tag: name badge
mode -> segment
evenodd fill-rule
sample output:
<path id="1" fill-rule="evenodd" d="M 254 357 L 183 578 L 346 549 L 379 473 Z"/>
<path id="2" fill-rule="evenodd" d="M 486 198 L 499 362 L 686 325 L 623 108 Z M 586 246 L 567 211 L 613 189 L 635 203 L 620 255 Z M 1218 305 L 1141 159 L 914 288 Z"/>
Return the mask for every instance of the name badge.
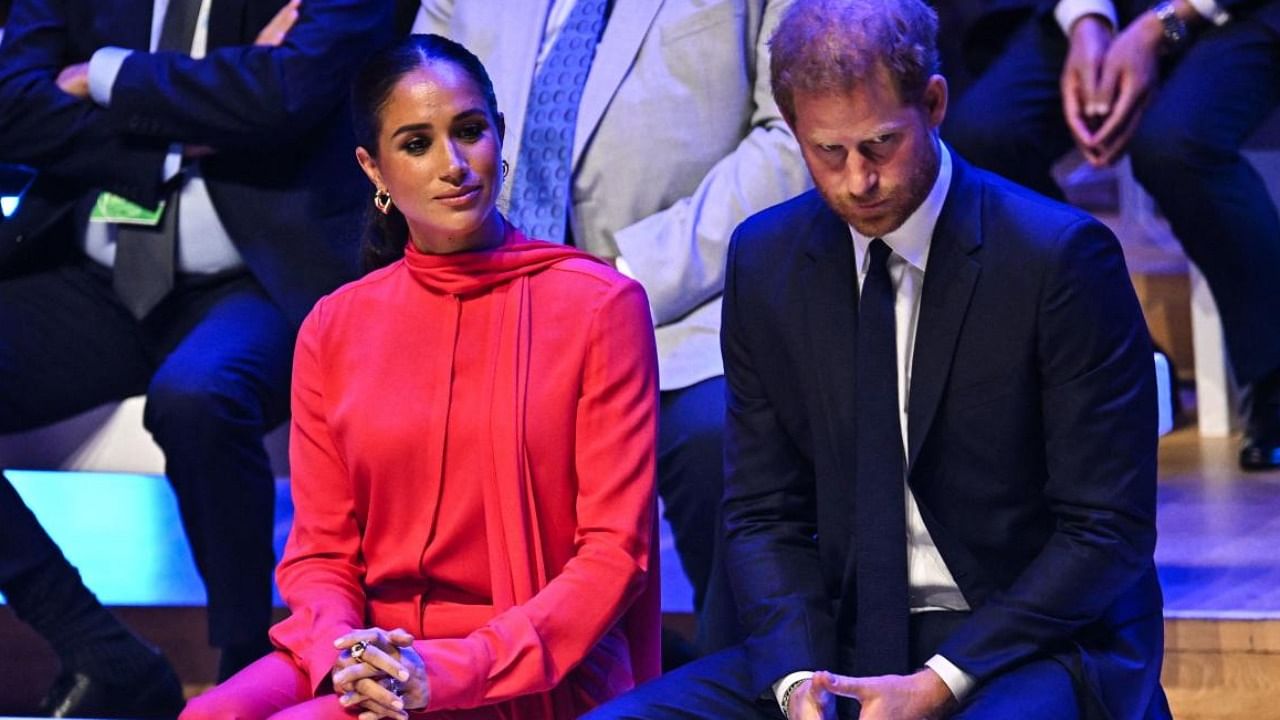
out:
<path id="1" fill-rule="evenodd" d="M 90 215 L 90 222 L 116 223 L 147 227 L 155 227 L 159 225 L 167 202 L 161 201 L 155 209 L 145 208 L 122 197 L 108 192 L 103 192 L 98 196 Z"/>

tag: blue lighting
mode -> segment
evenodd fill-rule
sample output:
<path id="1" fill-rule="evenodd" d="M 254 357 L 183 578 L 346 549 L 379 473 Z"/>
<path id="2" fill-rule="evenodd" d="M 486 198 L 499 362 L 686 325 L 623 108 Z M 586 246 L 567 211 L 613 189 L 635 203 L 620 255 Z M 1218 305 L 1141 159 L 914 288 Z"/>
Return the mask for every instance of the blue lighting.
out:
<path id="1" fill-rule="evenodd" d="M 4 474 L 70 562 L 79 570 L 86 585 L 108 606 L 205 606 L 205 588 L 195 567 L 171 487 L 164 476 L 116 473 L 4 470 Z M 278 558 L 293 518 L 287 478 L 277 478 L 274 549 Z M 273 592 L 275 605 L 282 605 L 277 592 Z"/>
<path id="2" fill-rule="evenodd" d="M 33 183 L 37 173 L 31 168 L 21 165 L 0 163 L 0 215 L 7 218 L 15 214 L 22 201 L 24 195 Z"/>
<path id="3" fill-rule="evenodd" d="M 72 564 L 79 570 L 85 582 L 106 605 L 142 606 L 151 605 L 197 606 L 205 603 L 204 587 L 196 570 L 182 528 L 172 491 L 163 477 L 109 473 L 5 471 L 10 482 Z"/>

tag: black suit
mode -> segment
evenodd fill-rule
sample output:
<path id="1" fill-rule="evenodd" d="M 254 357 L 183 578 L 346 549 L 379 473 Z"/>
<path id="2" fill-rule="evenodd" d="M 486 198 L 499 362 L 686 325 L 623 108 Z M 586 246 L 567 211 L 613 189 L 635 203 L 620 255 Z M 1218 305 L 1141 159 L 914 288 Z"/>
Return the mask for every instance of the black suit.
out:
<path id="1" fill-rule="evenodd" d="M 1196 31 L 1184 53 L 1163 62 L 1161 87 L 1144 114 L 1128 148 L 1135 177 L 1153 197 L 1187 253 L 1205 275 L 1216 299 L 1236 381 L 1247 386 L 1280 369 L 1280 313 L 1275 312 L 1275 289 L 1280 283 L 1280 216 L 1260 176 L 1240 152 L 1242 144 L 1280 104 L 1280 0 L 1218 0 L 1233 18 L 1223 27 L 1206 26 Z M 942 136 L 960 152 L 980 165 L 1051 196 L 1062 196 L 1050 175 L 1050 166 L 1073 146 L 1062 112 L 1059 81 L 1068 47 L 1067 39 L 1052 18 L 1053 3 L 1042 3 L 1041 10 L 1016 33 L 1005 52 L 951 109 Z M 1148 7 L 1147 1 L 1116 2 L 1122 27 Z"/>
<path id="2" fill-rule="evenodd" d="M 15 219 L 0 225 L 0 262 L 7 260 L 0 295 L 0 433 L 30 428 L 131 394 L 148 393 L 146 424 L 163 450 L 195 557 L 209 590 L 211 640 L 218 645 L 264 643 L 270 612 L 271 533 L 274 484 L 260 436 L 285 418 L 293 332 L 316 298 L 356 274 L 358 227 L 371 192 L 353 157 L 346 83 L 365 55 L 393 39 L 392 3 L 363 0 L 308 0 L 281 47 L 254 47 L 256 34 L 280 9 L 283 0 L 212 0 L 206 56 L 198 61 L 180 53 L 148 52 L 153 0 L 19 0 L 14 6 L 0 51 L 0 161 L 27 164 L 41 173 Z M 175 289 L 143 323 L 133 320 L 111 291 L 110 272 L 78 252 L 85 219 L 76 204 L 106 189 L 148 206 L 163 197 L 162 164 L 171 143 L 210 146 L 216 151 L 199 164 L 217 216 L 244 262 L 243 269 L 210 276 L 180 275 Z M 109 109 L 62 93 L 54 83 L 58 69 L 87 60 L 103 45 L 134 49 L 116 77 Z M 56 552 L 24 509 L 6 503 L 0 523 L 29 539 L 26 547 L 0 544 L 0 585 Z"/>
<path id="3" fill-rule="evenodd" d="M 951 187 L 931 242 L 920 304 L 908 409 L 909 483 L 934 542 L 972 609 L 915 658 L 937 652 L 977 679 L 980 690 L 1028 663 L 1053 659 L 1065 666 L 1081 688 L 1083 717 L 1168 718 L 1159 676 L 1162 653 L 1162 602 L 1152 557 L 1155 541 L 1156 409 L 1150 345 L 1116 239 L 1098 222 L 969 166 L 956 157 Z M 848 661 L 853 638 L 851 553 L 859 529 L 853 526 L 856 280 L 849 228 L 814 191 L 748 219 L 737 231 L 730 254 L 722 336 L 728 386 L 725 511 L 730 575 L 749 635 L 739 695 L 753 699 L 792 671 L 823 669 L 852 672 Z M 667 684 L 659 693 L 682 702 L 678 689 Z"/>

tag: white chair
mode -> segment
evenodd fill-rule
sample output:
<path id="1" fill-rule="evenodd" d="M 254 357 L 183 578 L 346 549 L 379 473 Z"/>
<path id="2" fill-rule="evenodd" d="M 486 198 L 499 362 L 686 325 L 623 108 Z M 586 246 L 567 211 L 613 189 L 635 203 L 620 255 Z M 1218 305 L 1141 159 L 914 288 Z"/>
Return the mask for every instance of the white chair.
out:
<path id="1" fill-rule="evenodd" d="M 142 415 L 145 398 L 137 395 L 119 403 L 108 404 L 51 425 L 27 432 L 0 436 L 0 469 L 96 471 L 148 474 L 164 474 L 164 455 L 143 426 Z M 288 476 L 288 456 L 287 447 L 288 427 L 287 423 L 267 434 L 266 444 L 276 476 Z"/>
<path id="2" fill-rule="evenodd" d="M 1204 276 L 1188 261 L 1190 287 L 1191 325 L 1199 434 L 1205 437 L 1227 437 L 1238 427 L 1239 394 L 1232 375 L 1217 307 Z M 1128 232 L 1140 232 L 1145 240 L 1162 245 L 1177 243 L 1151 199 L 1134 179 L 1127 158 L 1120 165 L 1116 174 L 1119 185 L 1120 225 Z M 1276 112 L 1251 138 L 1244 153 L 1264 177 L 1274 202 L 1280 207 L 1280 112 Z"/>

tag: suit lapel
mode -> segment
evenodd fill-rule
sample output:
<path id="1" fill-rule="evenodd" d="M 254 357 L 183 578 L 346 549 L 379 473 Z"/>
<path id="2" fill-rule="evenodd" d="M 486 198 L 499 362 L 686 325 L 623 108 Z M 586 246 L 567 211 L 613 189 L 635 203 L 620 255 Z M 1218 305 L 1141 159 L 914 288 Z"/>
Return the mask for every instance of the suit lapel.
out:
<path id="1" fill-rule="evenodd" d="M 576 122 L 572 163 L 575 167 L 608 106 L 631 67 L 661 5 L 664 0 L 616 0 L 594 58 L 585 84 Z"/>
<path id="2" fill-rule="evenodd" d="M 815 370 L 825 422 L 820 425 L 828 432 L 825 440 L 834 459 L 834 472 L 837 482 L 846 483 L 833 496 L 843 502 L 843 517 L 850 519 L 847 536 L 827 537 L 823 541 L 838 549 L 837 556 L 846 558 L 842 578 L 842 597 L 854 597 L 854 565 L 856 533 L 851 520 L 855 511 L 851 489 L 856 467 L 856 337 L 859 294 L 852 238 L 847 224 L 828 207 L 815 190 L 810 192 L 818 208 L 807 253 L 812 265 L 806 284 L 807 331 L 811 365 Z M 840 623 L 853 608 L 852 603 L 842 606 Z"/>
<path id="3" fill-rule="evenodd" d="M 811 264 L 808 277 L 801 277 L 806 289 L 805 308 L 811 365 L 816 371 L 828 436 L 826 440 L 838 460 L 837 465 L 842 476 L 852 478 L 854 467 L 855 337 L 857 317 L 857 289 L 851 236 L 847 226 L 825 203 L 816 192 L 811 192 L 815 208 L 815 221 L 810 230 L 806 255 Z"/>
<path id="4" fill-rule="evenodd" d="M 952 154 L 953 170 L 951 186 L 932 238 L 923 287 L 916 335 L 908 412 L 908 468 L 913 470 L 932 423 L 951 369 L 954 351 L 980 271 L 980 264 L 970 255 L 981 246 L 982 183 L 957 155 Z"/>

